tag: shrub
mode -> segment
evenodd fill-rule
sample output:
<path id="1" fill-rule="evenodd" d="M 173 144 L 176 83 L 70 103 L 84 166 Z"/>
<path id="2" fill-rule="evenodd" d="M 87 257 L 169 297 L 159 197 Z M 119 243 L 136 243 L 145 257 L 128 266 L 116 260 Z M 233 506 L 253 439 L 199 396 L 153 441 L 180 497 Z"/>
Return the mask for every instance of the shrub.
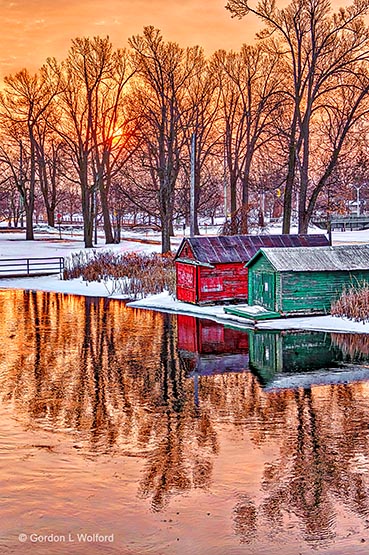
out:
<path id="1" fill-rule="evenodd" d="M 337 316 L 344 316 L 352 320 L 365 322 L 369 320 L 369 283 L 363 282 L 362 284 L 352 285 L 344 290 L 339 299 L 332 305 L 331 314 Z"/>
<path id="2" fill-rule="evenodd" d="M 65 262 L 64 279 L 68 280 L 80 277 L 84 280 L 90 282 L 103 282 L 110 294 L 116 294 L 125 295 L 131 298 L 141 298 L 151 294 L 156 294 L 166 290 L 173 295 L 175 291 L 175 278 L 174 259 L 172 255 L 126 253 L 121 255 L 111 251 L 82 251 L 73 254 Z"/>

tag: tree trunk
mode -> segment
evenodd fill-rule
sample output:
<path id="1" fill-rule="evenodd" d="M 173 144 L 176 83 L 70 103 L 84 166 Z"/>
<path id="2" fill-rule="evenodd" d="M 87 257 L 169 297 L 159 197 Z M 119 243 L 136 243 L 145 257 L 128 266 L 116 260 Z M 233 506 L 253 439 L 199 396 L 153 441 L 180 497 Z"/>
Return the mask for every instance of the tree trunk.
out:
<path id="1" fill-rule="evenodd" d="M 163 254 L 170 252 L 171 248 L 170 241 L 171 231 L 173 226 L 172 221 L 172 217 L 169 188 L 167 180 L 163 180 L 165 181 L 160 184 L 159 197 L 159 201 L 161 220 L 161 228 L 162 250 Z"/>
<path id="2" fill-rule="evenodd" d="M 114 236 L 114 243 L 119 244 L 121 240 L 121 216 L 119 212 L 118 211 L 115 219 Z"/>
<path id="3" fill-rule="evenodd" d="M 34 240 L 33 220 L 33 210 L 30 210 L 28 205 L 28 208 L 26 212 L 26 240 Z"/>
<path id="4" fill-rule="evenodd" d="M 295 108 L 291 129 L 291 133 L 289 145 L 288 168 L 285 187 L 283 206 L 283 219 L 282 234 L 289 234 L 290 232 L 292 212 L 293 188 L 295 179 L 296 159 L 296 137 L 297 115 L 297 108 Z"/>
<path id="5" fill-rule="evenodd" d="M 103 218 L 103 223 L 105 236 L 105 240 L 106 244 L 113 244 L 114 242 L 113 232 L 111 223 L 109 207 L 106 188 L 105 189 L 102 179 L 99 184 L 100 198 L 102 212 Z"/>
<path id="6" fill-rule="evenodd" d="M 194 234 L 196 235 L 200 235 L 200 232 L 198 218 L 198 210 L 200 198 L 199 177 L 199 169 L 200 168 L 196 167 L 195 180 L 194 201 L 194 221 L 193 219 L 194 225 Z"/>
<path id="7" fill-rule="evenodd" d="M 161 233 L 162 247 L 162 254 L 165 254 L 171 251 L 170 236 L 170 222 L 166 216 L 163 216 L 162 221 Z"/>
<path id="8" fill-rule="evenodd" d="M 49 204 L 45 204 L 46 208 L 47 216 L 47 222 L 49 226 L 54 227 L 55 225 L 55 213 L 54 209 L 51 208 Z"/>
<path id="9" fill-rule="evenodd" d="M 238 232 L 237 217 L 236 211 L 237 213 L 237 178 L 233 175 L 230 180 L 230 199 L 231 221 L 231 234 L 235 236 Z"/>
<path id="10" fill-rule="evenodd" d="M 299 190 L 298 213 L 298 227 L 299 233 L 307 233 L 308 224 L 310 219 L 307 213 L 307 201 L 309 178 L 309 129 L 305 121 L 300 130 L 303 145 L 302 162 L 300 172 L 300 185 Z M 306 121 L 310 121 L 308 117 Z"/>
<path id="11" fill-rule="evenodd" d="M 93 212 L 92 191 L 86 188 L 82 188 L 82 209 L 84 228 L 84 240 L 85 248 L 93 248 Z"/>
<path id="12" fill-rule="evenodd" d="M 309 217 L 305 210 L 303 214 L 299 214 L 299 222 L 298 233 L 301 234 L 307 234 L 308 232 L 309 221 Z"/>
<path id="13" fill-rule="evenodd" d="M 241 227 L 240 231 L 243 235 L 248 233 L 248 221 L 249 199 L 249 163 L 247 162 L 248 167 L 246 167 L 244 174 L 242 185 L 242 196 L 241 219 Z"/>
<path id="14" fill-rule="evenodd" d="M 35 145 L 32 133 L 30 130 L 30 176 L 28 196 L 25 203 L 26 217 L 26 240 L 34 240 L 33 222 L 34 202 L 34 196 L 36 175 L 35 166 Z"/>
<path id="15" fill-rule="evenodd" d="M 169 233 L 170 237 L 174 237 L 175 233 L 174 232 L 174 228 L 172 218 L 169 223 Z"/>

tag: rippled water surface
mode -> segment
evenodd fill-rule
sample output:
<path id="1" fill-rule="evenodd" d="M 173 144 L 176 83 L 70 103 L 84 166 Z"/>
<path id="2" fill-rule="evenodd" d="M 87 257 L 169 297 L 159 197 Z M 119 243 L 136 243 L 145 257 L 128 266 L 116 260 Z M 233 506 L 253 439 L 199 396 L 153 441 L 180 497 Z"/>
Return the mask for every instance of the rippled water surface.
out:
<path id="1" fill-rule="evenodd" d="M 19 291 L 0 291 L 0 554 L 31 554 L 224 555 L 291 555 L 311 553 L 338 554 L 368 554 L 369 548 L 369 343 L 366 336 L 309 333 L 250 333 L 229 329 L 209 321 L 127 308 L 122 302 L 61 295 Z"/>

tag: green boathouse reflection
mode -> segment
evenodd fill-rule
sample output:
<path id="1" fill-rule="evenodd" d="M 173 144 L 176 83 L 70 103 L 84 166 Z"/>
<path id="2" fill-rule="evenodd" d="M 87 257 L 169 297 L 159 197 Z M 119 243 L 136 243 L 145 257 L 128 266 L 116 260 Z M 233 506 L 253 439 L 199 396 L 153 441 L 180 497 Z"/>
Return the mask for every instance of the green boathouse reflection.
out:
<path id="1" fill-rule="evenodd" d="M 324 332 L 290 331 L 275 332 L 271 331 L 252 331 L 250 335 L 250 368 L 257 376 L 260 382 L 265 387 L 286 388 L 308 387 L 312 385 L 340 383 L 365 379 L 369 379 L 369 370 L 364 366 L 369 360 L 368 337 L 354 334 L 336 334 Z"/>
<path id="2" fill-rule="evenodd" d="M 259 332 L 257 331 L 252 333 L 250 344 L 250 364 L 251 368 L 258 372 L 262 382 L 267 383 L 276 373 L 283 372 L 300 372 L 309 369 L 314 370 L 333 366 L 337 366 L 338 349 L 332 349 L 330 334 L 315 332 Z"/>
<path id="3" fill-rule="evenodd" d="M 231 469 L 235 473 L 233 509 L 234 532 L 240 542 L 255 544 L 264 533 L 275 537 L 292 522 L 302 531 L 306 542 L 312 545 L 329 545 L 340 532 L 340 520 L 349 513 L 365 524 L 369 516 L 369 403 L 369 387 L 366 382 L 268 390 L 260 386 L 261 375 L 265 384 L 284 373 L 314 372 L 322 367 L 331 368 L 366 362 L 369 352 L 367 338 L 341 335 L 313 334 L 260 333 L 250 334 L 202 323 L 194 334 L 194 322 L 181 320 L 166 314 L 128 309 L 123 303 L 97 299 L 15 291 L 0 296 L 2 323 L 0 330 L 0 397 L 31 432 L 40 427 L 71 437 L 78 453 L 92 458 L 107 455 L 122 456 L 122 473 L 125 455 L 145 461 L 138 491 L 153 511 L 164 511 L 174 496 L 190 495 L 193 490 L 212 491 L 221 496 L 223 485 L 222 464 L 228 463 L 227 441 L 242 458 L 242 465 Z M 239 366 L 212 366 L 208 372 L 202 363 L 212 354 L 226 360 L 228 355 L 237 354 L 248 357 L 254 374 L 248 371 L 244 362 Z M 255 487 L 249 482 L 256 463 L 262 470 L 262 477 Z M 198 377 L 198 407 L 194 402 L 194 371 Z M 214 462 L 222 461 L 214 474 Z M 229 497 L 223 505 L 229 507 Z"/>

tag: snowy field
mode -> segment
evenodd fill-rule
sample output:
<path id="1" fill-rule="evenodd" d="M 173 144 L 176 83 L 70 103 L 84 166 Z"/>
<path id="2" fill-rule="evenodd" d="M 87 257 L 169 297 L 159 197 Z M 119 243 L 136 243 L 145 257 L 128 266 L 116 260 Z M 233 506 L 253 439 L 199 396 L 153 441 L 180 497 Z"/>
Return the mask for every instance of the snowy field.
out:
<path id="1" fill-rule="evenodd" d="M 84 250 L 82 236 L 69 233 L 62 233 L 61 240 L 58 232 L 50 233 L 42 232 L 36 232 L 34 241 L 26 241 L 24 232 L 11 233 L 7 232 L 0 232 L 0 259 L 11 258 L 50 257 L 67 257 L 72 253 Z M 0 289 L 29 289 L 101 297 L 111 297 L 109 287 L 102 283 L 90 282 L 85 282 L 79 279 L 64 282 L 59 275 L 36 277 L 0 278 Z M 249 327 L 253 325 L 243 318 L 224 313 L 223 306 L 200 307 L 174 300 L 167 292 L 162 294 L 131 302 L 129 306 L 140 308 L 193 315 L 193 316 L 212 319 L 222 323 L 239 327 Z M 369 323 L 361 323 L 353 322 L 343 318 L 328 316 L 281 319 L 260 322 L 255 326 L 260 329 L 304 329 L 326 331 L 336 331 L 359 333 L 369 333 Z M 160 234 L 150 233 L 134 233 L 127 234 L 119 245 L 104 246 L 103 238 L 99 237 L 98 245 L 93 250 L 109 249 L 120 253 L 133 252 L 149 253 L 154 252 L 160 252 Z M 369 243 L 369 230 L 350 232 L 332 232 L 333 245 L 355 243 Z M 178 236 L 172 239 L 172 248 L 175 252 L 183 237 Z M 269 233 L 280 233 L 281 229 L 274 227 Z M 313 233 L 322 233 L 314 228 Z M 124 297 L 117 295 L 113 296 L 118 299 Z M 206 230 L 210 234 L 210 228 Z M 297 229 L 291 232 L 296 233 Z"/>
<path id="2" fill-rule="evenodd" d="M 0 259 L 16 258 L 49 257 L 67 257 L 73 253 L 85 250 L 82 236 L 74 234 L 72 238 L 70 233 L 62 233 L 62 238 L 59 237 L 59 233 L 35 233 L 35 241 L 26 241 L 24 232 L 18 233 L 0 232 Z M 84 282 L 80 279 L 65 281 L 61 280 L 59 275 L 52 276 L 5 278 L 0 278 L 0 289 L 30 289 L 93 296 L 109 297 L 109 291 L 103 283 L 93 283 Z M 135 237 L 128 237 L 118 245 L 105 246 L 102 238 L 98 237 L 98 245 L 93 249 L 86 250 L 113 250 L 119 253 L 134 252 L 150 253 L 160 251 L 160 241 L 158 237 L 147 237 L 139 235 Z"/>

